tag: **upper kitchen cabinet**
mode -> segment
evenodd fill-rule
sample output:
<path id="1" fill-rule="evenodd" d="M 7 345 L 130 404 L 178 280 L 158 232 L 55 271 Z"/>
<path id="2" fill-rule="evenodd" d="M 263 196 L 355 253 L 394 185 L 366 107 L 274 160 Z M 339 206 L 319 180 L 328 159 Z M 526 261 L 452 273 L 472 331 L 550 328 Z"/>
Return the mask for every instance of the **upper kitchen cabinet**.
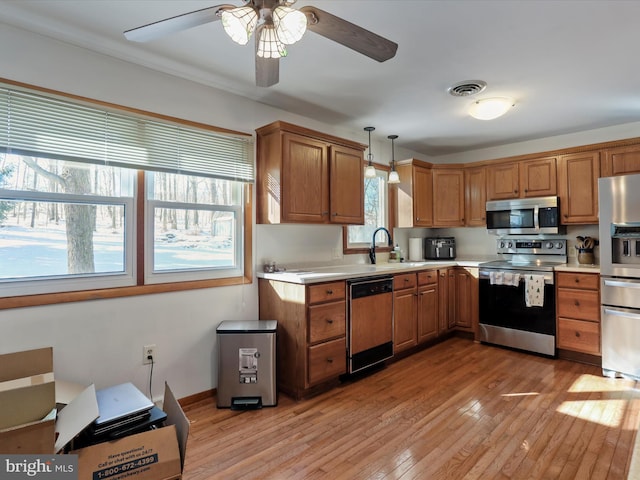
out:
<path id="1" fill-rule="evenodd" d="M 551 196 L 556 195 L 557 190 L 556 183 L 556 156 L 536 159 L 503 163 L 487 166 L 487 200 L 495 200 L 517 198 Z"/>
<path id="2" fill-rule="evenodd" d="M 396 215 L 397 227 L 433 227 L 433 221 L 433 175 L 431 164 L 414 159 L 398 162 L 396 166 L 401 182 L 392 190 L 396 195 L 396 202 L 397 210 Z"/>
<path id="3" fill-rule="evenodd" d="M 257 223 L 273 224 L 284 223 L 311 223 L 364 224 L 364 197 L 363 155 L 366 145 L 335 137 L 294 125 L 279 121 L 257 129 Z"/>
<path id="4" fill-rule="evenodd" d="M 469 167 L 465 169 L 465 226 L 486 226 L 486 167 L 481 166 L 479 167 Z"/>
<path id="5" fill-rule="evenodd" d="M 561 224 L 598 224 L 598 178 L 600 174 L 600 153 L 596 151 L 563 155 L 558 158 L 557 184 L 560 201 L 561 219 Z"/>
<path id="6" fill-rule="evenodd" d="M 627 174 L 640 173 L 640 144 L 625 146 L 603 149 L 602 167 L 601 172 L 603 177 L 623 175 Z"/>
<path id="7" fill-rule="evenodd" d="M 432 169 L 433 181 L 433 227 L 451 227 L 464 226 L 465 222 L 465 192 L 464 169 L 459 167 L 453 168 L 440 167 L 436 166 Z"/>

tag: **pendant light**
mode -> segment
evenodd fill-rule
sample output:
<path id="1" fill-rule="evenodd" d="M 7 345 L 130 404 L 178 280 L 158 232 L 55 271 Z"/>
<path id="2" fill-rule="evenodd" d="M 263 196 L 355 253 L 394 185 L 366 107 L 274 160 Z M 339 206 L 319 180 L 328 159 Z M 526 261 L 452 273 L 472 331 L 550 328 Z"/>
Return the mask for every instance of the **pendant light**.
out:
<path id="1" fill-rule="evenodd" d="M 375 127 L 365 127 L 364 130 L 368 132 L 369 136 L 369 152 L 367 156 L 368 160 L 368 164 L 365 170 L 365 178 L 376 178 L 376 172 L 375 168 L 373 164 L 373 155 L 371 151 L 371 131 L 375 131 Z"/>
<path id="2" fill-rule="evenodd" d="M 395 184 L 400 183 L 400 179 L 398 173 L 395 168 L 394 145 L 394 140 L 398 138 L 398 135 L 389 135 L 387 139 L 390 139 L 392 143 L 392 153 L 391 170 L 389 174 L 388 180 L 388 184 Z"/>

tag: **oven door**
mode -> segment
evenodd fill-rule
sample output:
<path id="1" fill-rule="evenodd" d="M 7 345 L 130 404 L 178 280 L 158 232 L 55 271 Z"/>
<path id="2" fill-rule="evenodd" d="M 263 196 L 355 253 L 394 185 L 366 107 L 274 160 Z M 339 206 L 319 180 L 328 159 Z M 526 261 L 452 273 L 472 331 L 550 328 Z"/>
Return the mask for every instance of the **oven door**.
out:
<path id="1" fill-rule="evenodd" d="M 526 284 L 524 278 L 526 272 L 521 272 L 521 280 L 517 286 L 491 284 L 489 270 L 480 270 L 479 291 L 480 303 L 479 308 L 480 340 L 486 342 L 554 356 L 555 352 L 555 338 L 556 326 L 555 313 L 556 303 L 552 272 L 545 275 L 544 292 L 544 298 L 542 306 L 527 307 L 525 294 L 526 290 Z M 541 274 L 544 272 L 528 272 L 532 274 Z"/>

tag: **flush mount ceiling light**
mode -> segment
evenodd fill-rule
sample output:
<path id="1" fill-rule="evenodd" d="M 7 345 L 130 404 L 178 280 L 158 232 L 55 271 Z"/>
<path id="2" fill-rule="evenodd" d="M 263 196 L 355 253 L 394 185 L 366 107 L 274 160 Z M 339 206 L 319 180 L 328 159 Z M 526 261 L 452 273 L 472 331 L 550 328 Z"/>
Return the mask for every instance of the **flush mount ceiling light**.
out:
<path id="1" fill-rule="evenodd" d="M 494 97 L 478 100 L 471 105 L 469 109 L 469 115 L 477 119 L 484 120 L 490 120 L 495 119 L 505 114 L 511 108 L 516 105 L 514 99 L 503 97 Z"/>
<path id="2" fill-rule="evenodd" d="M 387 139 L 390 139 L 392 143 L 392 153 L 391 170 L 389 174 L 388 180 L 388 184 L 395 184 L 400 183 L 399 175 L 395 168 L 394 144 L 394 140 L 398 138 L 398 135 L 389 135 Z"/>
<path id="3" fill-rule="evenodd" d="M 365 127 L 364 130 L 368 132 L 369 136 L 369 151 L 367 156 L 368 162 L 367 166 L 365 169 L 365 178 L 376 178 L 376 172 L 375 168 L 373 164 L 373 155 L 371 149 L 371 132 L 375 130 L 375 127 Z"/>
<path id="4" fill-rule="evenodd" d="M 146 42 L 173 33 L 215 21 L 221 20 L 225 31 L 233 41 L 241 45 L 246 45 L 255 32 L 256 40 L 256 85 L 267 88 L 279 82 L 279 59 L 287 55 L 286 45 L 290 45 L 300 40 L 307 29 L 380 62 L 393 58 L 397 50 L 397 44 L 359 26 L 312 6 L 304 6 L 298 10 L 291 7 L 297 0 L 242 0 L 243 5 L 238 7 L 228 4 L 219 5 L 179 15 L 125 31 L 124 35 L 129 41 Z"/>

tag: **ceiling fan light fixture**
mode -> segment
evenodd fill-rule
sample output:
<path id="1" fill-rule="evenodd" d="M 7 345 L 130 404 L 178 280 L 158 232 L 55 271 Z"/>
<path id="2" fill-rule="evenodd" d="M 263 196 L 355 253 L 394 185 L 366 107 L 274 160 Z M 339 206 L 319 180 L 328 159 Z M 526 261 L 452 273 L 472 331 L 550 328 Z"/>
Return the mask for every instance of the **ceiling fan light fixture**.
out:
<path id="1" fill-rule="evenodd" d="M 280 41 L 285 44 L 288 45 L 295 43 L 300 40 L 306 31 L 307 23 L 307 18 L 305 14 L 290 7 L 281 5 L 275 8 L 272 13 L 273 20 L 276 27 L 276 32 Z"/>
<path id="2" fill-rule="evenodd" d="M 279 39 L 273 24 L 264 24 L 259 32 L 259 36 L 257 54 L 259 57 L 266 58 L 278 58 L 287 56 L 287 51 L 285 46 Z"/>
<path id="3" fill-rule="evenodd" d="M 254 31 L 258 22 L 258 15 L 252 6 L 243 6 L 236 8 L 221 11 L 221 20 L 225 31 L 233 41 L 241 45 L 246 45 Z"/>
<path id="4" fill-rule="evenodd" d="M 509 109 L 516 105 L 514 99 L 503 97 L 495 97 L 478 100 L 472 104 L 469 110 L 469 115 L 477 119 L 484 120 L 490 120 L 495 119 L 503 115 L 509 111 Z"/>

